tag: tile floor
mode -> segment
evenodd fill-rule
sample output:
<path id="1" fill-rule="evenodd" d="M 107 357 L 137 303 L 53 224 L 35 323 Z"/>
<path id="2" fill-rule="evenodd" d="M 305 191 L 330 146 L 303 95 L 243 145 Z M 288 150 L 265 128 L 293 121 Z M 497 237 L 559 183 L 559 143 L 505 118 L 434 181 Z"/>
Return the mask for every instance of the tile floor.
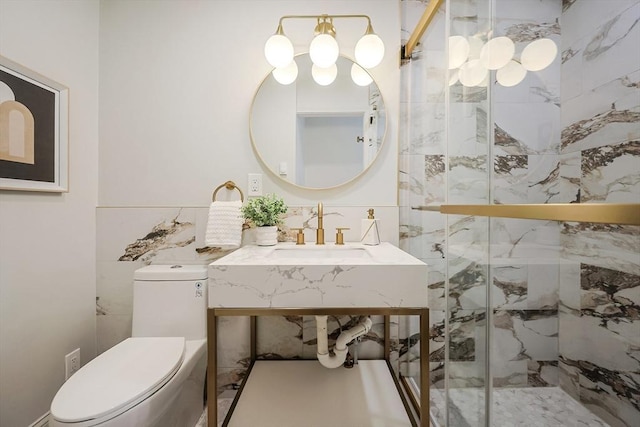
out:
<path id="1" fill-rule="evenodd" d="M 609 427 L 606 423 L 558 387 L 538 387 L 534 388 L 504 388 L 494 389 L 492 425 L 506 427 Z M 450 425 L 454 427 L 472 427 L 483 425 L 480 418 L 484 417 L 484 402 L 483 389 L 476 388 L 450 389 L 451 404 L 449 409 Z M 439 390 L 431 390 L 432 412 L 440 424 L 444 427 L 444 393 Z M 482 414 L 477 410 L 482 407 Z"/>
<path id="2" fill-rule="evenodd" d="M 555 387 L 538 387 L 536 388 L 503 388 L 494 390 L 493 411 L 493 425 L 504 427 L 610 427 L 603 421 L 559 388 Z M 450 408 L 450 426 L 455 427 L 473 427 L 481 425 L 476 410 L 483 402 L 479 389 L 451 389 L 452 406 Z M 431 394 L 432 404 L 432 412 L 442 427 L 444 425 L 444 394 L 439 390 L 432 390 Z M 233 400 L 233 392 L 229 391 L 219 397 L 218 401 L 219 427 L 220 427 Z M 207 427 L 206 410 L 196 427 Z M 527 406 L 522 404 L 528 402 Z"/>

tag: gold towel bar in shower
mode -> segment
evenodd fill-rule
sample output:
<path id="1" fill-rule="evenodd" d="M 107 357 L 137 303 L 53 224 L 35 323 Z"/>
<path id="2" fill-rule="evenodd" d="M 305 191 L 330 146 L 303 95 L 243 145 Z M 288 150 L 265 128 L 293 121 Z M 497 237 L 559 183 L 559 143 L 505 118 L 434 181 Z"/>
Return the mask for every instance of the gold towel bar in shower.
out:
<path id="1" fill-rule="evenodd" d="M 423 210 L 435 210 L 445 214 L 468 215 L 525 219 L 551 220 L 558 221 L 601 223 L 620 225 L 640 225 L 640 204 L 636 203 L 623 204 L 605 203 L 590 203 L 576 204 L 567 203 L 563 204 L 536 204 L 458 205 L 442 205 L 438 207 L 428 207 Z"/>
<path id="2" fill-rule="evenodd" d="M 244 197 L 243 193 L 239 187 L 232 181 L 226 181 L 225 183 L 217 187 L 214 191 L 212 197 L 212 201 L 216 201 L 216 196 L 219 190 L 224 187 L 228 190 L 232 190 L 237 189 L 240 194 L 241 199 L 242 203 L 244 201 Z"/>

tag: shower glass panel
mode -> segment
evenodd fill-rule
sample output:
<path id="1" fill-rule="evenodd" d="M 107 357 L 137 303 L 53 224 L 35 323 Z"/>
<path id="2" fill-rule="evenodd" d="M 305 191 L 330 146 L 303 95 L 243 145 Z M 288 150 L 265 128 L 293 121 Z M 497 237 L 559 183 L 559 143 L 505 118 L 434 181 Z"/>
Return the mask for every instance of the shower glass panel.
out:
<path id="1" fill-rule="evenodd" d="M 488 218 L 469 216 L 448 215 L 446 222 L 446 265 L 447 279 L 445 283 L 446 306 L 445 321 L 446 338 L 445 359 L 445 413 L 441 425 L 456 426 L 489 426 L 491 389 L 491 380 L 489 366 L 491 322 L 492 315 L 489 302 L 490 265 L 489 261 L 490 225 Z M 447 188 L 446 201 L 450 204 L 490 204 L 491 156 L 491 106 L 490 74 L 481 62 L 481 50 L 491 33 L 492 0 L 451 0 L 446 2 L 448 59 L 446 104 L 447 132 L 446 156 Z"/>
<path id="2" fill-rule="evenodd" d="M 437 205 L 518 205 L 560 203 L 640 203 L 640 89 L 637 84 L 640 79 L 640 0 L 446 0 L 423 36 L 411 60 L 402 67 L 400 182 L 401 247 L 429 264 L 431 411 L 433 424 L 452 427 L 510 425 L 564 426 L 570 421 L 595 426 L 632 426 L 640 416 L 640 362 L 638 358 L 640 314 L 640 226 L 438 214 Z M 529 65 L 521 81 L 497 68 L 484 74 L 477 65 L 494 56 L 481 47 L 497 37 L 508 37 L 513 43 L 512 68 L 528 62 L 525 50 L 542 38 L 556 46 L 556 56 L 542 68 Z M 410 380 L 417 375 L 417 323 L 399 322 L 401 375 Z M 412 30 L 425 2 L 405 0 L 403 4 L 403 29 Z"/>

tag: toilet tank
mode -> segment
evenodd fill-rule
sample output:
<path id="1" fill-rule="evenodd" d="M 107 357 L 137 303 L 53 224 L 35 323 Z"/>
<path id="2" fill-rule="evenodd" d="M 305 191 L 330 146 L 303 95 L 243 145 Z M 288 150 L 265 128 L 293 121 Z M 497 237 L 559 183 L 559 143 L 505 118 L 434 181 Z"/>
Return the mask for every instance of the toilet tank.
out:
<path id="1" fill-rule="evenodd" d="M 150 265 L 135 271 L 134 276 L 132 337 L 184 337 L 189 340 L 206 338 L 207 284 L 207 267 L 203 265 Z"/>

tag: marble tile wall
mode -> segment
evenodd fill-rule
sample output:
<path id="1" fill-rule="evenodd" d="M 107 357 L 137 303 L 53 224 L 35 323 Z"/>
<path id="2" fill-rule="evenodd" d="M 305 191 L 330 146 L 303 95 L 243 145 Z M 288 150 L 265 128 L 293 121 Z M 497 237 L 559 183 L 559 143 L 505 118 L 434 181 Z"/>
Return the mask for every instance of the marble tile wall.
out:
<path id="1" fill-rule="evenodd" d="M 401 68 L 401 91 L 399 137 L 399 192 L 400 220 L 399 247 L 430 265 L 428 279 L 430 314 L 430 360 L 432 384 L 441 388 L 444 383 L 445 307 L 444 285 L 446 277 L 445 239 L 446 235 L 446 218 L 436 212 L 429 212 L 427 207 L 444 203 L 446 195 L 446 135 L 445 94 L 446 69 L 445 64 L 445 7 L 441 7 L 412 55 L 412 60 L 405 63 Z M 417 318 L 398 319 L 398 352 L 400 372 L 404 375 L 413 376 L 419 375 L 419 342 L 417 338 L 419 329 Z M 407 40 L 424 12 L 428 2 L 417 0 L 403 0 L 401 4 L 402 20 L 402 40 Z"/>
<path id="2" fill-rule="evenodd" d="M 445 203 L 467 204 L 568 202 L 574 200 L 578 189 L 573 177 L 578 174 L 579 162 L 573 157 L 560 157 L 560 58 L 543 72 L 531 73 L 517 88 L 505 88 L 491 84 L 491 108 L 486 87 L 465 88 L 458 82 L 449 87 L 443 47 L 446 43 L 446 16 L 442 7 L 410 61 L 401 68 L 403 95 L 401 109 L 405 126 L 400 139 L 400 246 L 430 265 L 430 306 L 432 310 L 431 353 L 432 378 L 437 388 L 444 384 L 445 309 L 449 306 L 449 377 L 451 387 L 482 386 L 486 380 L 485 364 L 487 317 L 492 318 L 493 354 L 501 354 L 493 360 L 494 384 L 500 386 L 540 386 L 557 385 L 558 337 L 558 293 L 560 269 L 558 263 L 559 227 L 555 224 L 453 216 L 445 217 L 427 208 Z M 520 52 L 525 44 L 540 37 L 548 37 L 560 44 L 560 4 L 557 0 L 526 1 L 498 0 L 495 6 L 496 14 L 494 35 L 509 35 Z M 485 37 L 492 23 L 487 2 L 471 0 L 451 0 L 451 34 Z M 403 28 L 412 29 L 415 24 L 409 17 L 416 17 L 424 2 L 403 1 Z M 487 313 L 487 285 L 493 297 L 491 313 Z M 447 277 L 449 281 L 448 296 L 444 288 Z M 490 146 L 490 128 L 494 145 Z"/>
<path id="3" fill-rule="evenodd" d="M 577 0 L 563 2 L 562 25 L 562 122 L 561 155 L 570 165 L 572 179 L 578 187 L 577 201 L 583 203 L 640 203 L 640 56 L 640 0 Z M 562 223 L 560 232 L 561 258 L 574 261 L 570 280 L 563 281 L 560 290 L 559 333 L 559 378 L 561 387 L 613 426 L 636 426 L 640 411 L 640 256 L 640 227 L 605 224 Z"/>
<path id="4" fill-rule="evenodd" d="M 130 336 L 133 305 L 133 275 L 135 270 L 148 264 L 208 264 L 230 252 L 217 248 L 207 247 L 204 242 L 209 207 L 185 208 L 148 208 L 97 208 L 97 296 L 96 303 L 98 352 L 103 352 Z M 315 323 L 313 317 L 275 316 L 258 319 L 257 345 L 259 358 L 278 359 L 315 358 Z M 220 360 L 219 383 L 221 389 L 237 387 L 244 376 L 249 362 L 249 340 L 250 328 L 248 318 L 221 318 L 219 337 Z M 326 241 L 332 242 L 334 227 L 350 227 L 345 233 L 345 241 L 358 241 L 360 231 L 360 220 L 366 217 L 368 207 L 334 207 L 324 205 L 324 222 Z M 304 227 L 307 242 L 314 242 L 317 219 L 317 207 L 289 207 L 279 234 L 280 241 L 295 241 L 295 233 L 289 228 Z M 363 339 L 358 348 L 359 357 L 365 359 L 382 358 L 384 346 L 384 326 L 382 318 L 373 316 L 373 328 Z M 398 207 L 373 207 L 380 222 L 381 239 L 398 244 Z M 328 326 L 333 340 L 339 335 L 340 327 L 348 327 L 355 320 L 347 316 L 329 320 Z M 253 230 L 247 228 L 243 233 L 243 245 L 253 240 Z M 397 350 L 396 342 L 392 347 Z"/>
<path id="5" fill-rule="evenodd" d="M 435 273 L 429 281 L 432 316 L 432 379 L 438 386 L 444 379 L 445 306 L 449 305 L 449 377 L 452 387 L 483 385 L 487 311 L 486 302 L 487 285 L 491 294 L 493 382 L 496 386 L 546 386 L 559 384 L 613 425 L 629 425 L 639 414 L 640 359 L 637 353 L 640 336 L 638 318 L 640 233 L 637 227 L 497 219 L 449 217 L 448 221 L 427 208 L 444 203 L 636 203 L 640 202 L 640 56 L 640 2 L 636 0 L 496 0 L 495 5 L 494 35 L 506 35 L 513 39 L 518 53 L 526 43 L 541 37 L 552 38 L 561 52 L 548 69 L 529 74 L 518 87 L 491 86 L 491 108 L 484 87 L 464 88 L 457 82 L 448 89 L 448 106 L 444 104 L 447 76 L 441 48 L 445 43 L 445 16 L 438 14 L 411 62 L 402 66 L 402 113 L 400 141 L 400 246 L 429 264 Z M 450 0 L 450 34 L 475 35 L 488 28 L 481 2 L 470 0 Z M 426 3 L 418 1 L 403 1 L 403 28 L 408 35 Z M 615 352 L 610 358 L 586 351 L 594 346 Z M 493 130 L 493 146 L 489 147 L 487 129 Z M 448 276 L 450 290 L 446 296 L 444 286 Z"/>

